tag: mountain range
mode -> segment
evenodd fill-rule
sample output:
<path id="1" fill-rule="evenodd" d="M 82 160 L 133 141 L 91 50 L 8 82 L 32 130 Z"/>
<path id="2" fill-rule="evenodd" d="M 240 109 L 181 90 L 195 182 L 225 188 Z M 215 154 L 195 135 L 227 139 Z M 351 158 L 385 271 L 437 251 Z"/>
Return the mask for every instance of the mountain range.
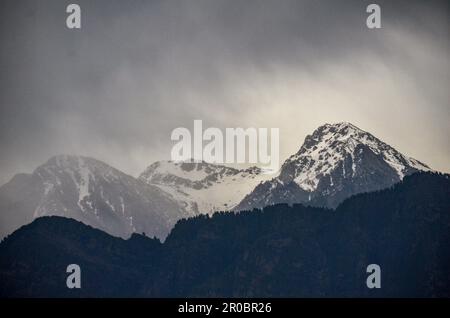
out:
<path id="1" fill-rule="evenodd" d="M 225 166 L 203 162 L 183 162 L 159 161 L 149 166 L 138 178 L 150 185 L 156 186 L 165 192 L 170 193 L 175 200 L 185 207 L 191 216 L 201 214 L 211 214 L 217 211 L 224 211 L 231 210 L 237 206 L 243 198 L 253 190 L 258 184 L 269 179 L 270 175 L 265 175 L 259 167 L 252 167 L 245 169 L 237 169 Z"/>
<path id="2" fill-rule="evenodd" d="M 60 155 L 52 158 L 38 168 L 31 174 L 18 174 L 8 183 L 0 188 L 0 232 L 3 236 L 38 217 L 52 215 L 69 217 L 103 230 L 116 236 L 127 237 L 134 232 L 140 233 L 144 232 L 152 236 L 165 237 L 178 219 L 185 216 L 184 210 L 166 193 L 155 186 L 149 185 L 114 168 L 100 161 L 85 157 Z"/>
<path id="3" fill-rule="evenodd" d="M 202 215 L 179 221 L 164 242 L 135 233 L 127 240 L 115 237 L 74 220 L 55 216 L 38 218 L 30 224 L 23 226 L 0 243 L 0 297 L 291 297 L 450 297 L 450 176 L 431 172 L 419 172 L 405 177 L 402 181 L 387 189 L 355 195 L 341 203 L 335 210 L 305 206 L 300 204 L 279 204 L 256 210 L 233 213 L 219 212 L 212 216 Z M 81 289 L 66 288 L 66 266 L 73 263 L 81 267 Z M 369 289 L 366 285 L 368 264 L 378 264 L 381 272 L 381 288 Z"/>
<path id="4" fill-rule="evenodd" d="M 284 162 L 278 174 L 266 175 L 257 167 L 239 169 L 203 162 L 181 162 L 159 161 L 152 164 L 137 178 L 128 175 L 98 160 L 86 157 L 61 155 L 53 157 L 30 174 L 18 174 L 0 188 L 0 238 L 39 217 L 53 215 L 69 217 L 105 231 L 113 235 L 125 238 L 136 232 L 164 239 L 178 220 L 202 214 L 211 214 L 215 211 L 230 211 L 249 210 L 279 203 L 302 203 L 309 206 L 335 208 L 344 200 L 355 194 L 388 188 L 414 172 L 431 170 L 427 165 L 404 155 L 372 135 L 349 123 L 325 124 L 306 137 L 299 151 Z"/>
<path id="5" fill-rule="evenodd" d="M 287 159 L 282 166 L 278 176 L 259 185 L 239 203 L 236 209 L 241 210 L 253 208 L 260 208 L 278 203 L 302 203 L 313 206 L 336 208 L 345 199 L 357 193 L 369 192 L 389 187 L 403 179 L 407 175 L 420 171 L 426 171 L 431 170 L 428 166 L 415 159 L 405 156 L 392 147 L 368 133 L 349 123 L 325 124 L 306 137 L 304 142 L 298 152 Z"/>

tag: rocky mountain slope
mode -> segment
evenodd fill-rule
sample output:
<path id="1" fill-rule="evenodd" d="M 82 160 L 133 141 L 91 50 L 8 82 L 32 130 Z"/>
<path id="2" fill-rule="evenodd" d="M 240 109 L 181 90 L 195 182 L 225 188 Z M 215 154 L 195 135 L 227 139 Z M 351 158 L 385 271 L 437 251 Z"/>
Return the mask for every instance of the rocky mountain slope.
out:
<path id="1" fill-rule="evenodd" d="M 277 175 L 264 174 L 260 168 L 254 167 L 239 169 L 203 162 L 181 162 L 161 161 L 153 163 L 136 179 L 96 159 L 78 156 L 55 156 L 39 167 L 31 174 L 18 174 L 8 183 L 0 187 L 0 238 L 39 216 L 54 215 L 70 217 L 117 236 L 126 237 L 135 232 L 164 238 L 179 219 L 204 214 L 211 214 L 216 211 L 232 211 L 260 208 L 279 203 L 301 203 L 313 206 L 334 208 L 345 199 L 357 193 L 373 191 L 389 187 L 413 172 L 431 170 L 425 164 L 404 155 L 372 135 L 349 123 L 325 124 L 307 137 L 298 152 L 286 160 Z"/>
<path id="2" fill-rule="evenodd" d="M 211 217 L 201 215 L 178 223 L 163 244 L 156 240 L 136 234 L 127 240 L 119 239 L 70 219 L 58 217 L 42 217 L 16 231 L 0 244 L 0 297 L 290 297 L 450 297 L 450 175 L 431 173 L 414 173 L 389 189 L 354 196 L 344 202 L 334 211 L 328 209 L 282 204 L 240 213 L 217 213 Z M 66 266 L 73 263 L 81 267 L 81 289 L 67 289 L 66 284 Z M 381 289 L 369 289 L 366 285 L 368 264 L 378 264 L 381 270 Z"/>
<path id="3" fill-rule="evenodd" d="M 258 186 L 240 202 L 236 209 L 241 210 L 262 207 L 278 203 L 303 203 L 313 206 L 321 206 L 334 208 L 345 199 L 355 194 L 377 190 L 389 187 L 403 179 L 403 177 L 418 171 L 426 171 L 431 170 L 428 166 L 412 158 L 405 156 L 392 147 L 370 134 L 351 124 L 346 122 L 334 124 L 325 124 L 314 131 L 312 135 L 308 135 L 298 152 L 286 160 L 282 166 L 279 176 L 271 180 L 266 181 Z"/>
<path id="4" fill-rule="evenodd" d="M 202 214 L 210 214 L 216 211 L 225 211 L 233 209 L 237 204 L 261 182 L 269 179 L 270 175 L 264 174 L 260 168 L 252 167 L 245 169 L 237 169 L 225 166 L 203 162 L 182 162 L 160 161 L 152 164 L 140 175 L 139 179 L 150 185 L 159 187 L 162 190 L 171 194 L 174 199 L 184 206 L 191 216 Z"/>
<path id="5" fill-rule="evenodd" d="M 184 209 L 167 194 L 157 187 L 149 185 L 110 166 L 96 159 L 78 156 L 68 156 L 63 155 L 53 157 L 44 164 L 40 166 L 31 174 L 18 174 L 11 181 L 0 188 L 0 212 L 1 236 L 8 234 L 20 226 L 30 222 L 37 217 L 55 215 L 69 217 L 103 230 L 113 235 L 127 237 L 133 232 L 144 233 L 150 236 L 157 236 L 163 239 L 178 219 L 186 215 Z"/>

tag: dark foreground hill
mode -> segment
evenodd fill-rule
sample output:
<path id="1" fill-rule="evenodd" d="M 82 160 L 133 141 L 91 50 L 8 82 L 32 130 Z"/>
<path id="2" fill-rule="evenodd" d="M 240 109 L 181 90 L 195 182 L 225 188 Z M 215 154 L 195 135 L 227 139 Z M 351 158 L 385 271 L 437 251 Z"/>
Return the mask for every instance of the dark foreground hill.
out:
<path id="1" fill-rule="evenodd" d="M 0 296 L 5 297 L 34 297 L 57 296 L 63 297 L 102 296 L 182 297 L 187 296 L 302 297 L 450 297 L 450 179 L 448 175 L 429 173 L 418 173 L 407 177 L 390 189 L 355 196 L 345 201 L 335 210 L 305 207 L 301 205 L 277 205 L 237 214 L 217 213 L 212 217 L 201 216 L 179 222 L 164 243 L 139 235 L 134 235 L 128 240 L 117 238 L 73 220 L 59 217 L 43 217 L 19 229 L 0 244 Z M 66 266 L 73 263 L 80 265 L 82 288 L 70 290 L 66 286 Z M 366 266 L 377 263 L 381 268 L 381 289 L 368 289 L 366 285 Z"/>

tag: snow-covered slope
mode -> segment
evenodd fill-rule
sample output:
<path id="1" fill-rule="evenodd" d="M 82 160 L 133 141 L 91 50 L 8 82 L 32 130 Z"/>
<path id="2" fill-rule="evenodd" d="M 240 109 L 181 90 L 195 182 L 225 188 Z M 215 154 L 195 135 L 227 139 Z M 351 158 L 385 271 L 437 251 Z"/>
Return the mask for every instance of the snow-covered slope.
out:
<path id="1" fill-rule="evenodd" d="M 401 180 L 404 176 L 419 170 L 431 170 L 428 166 L 414 159 L 403 155 L 393 148 L 370 134 L 349 123 L 340 123 L 336 124 L 327 124 L 320 127 L 311 135 L 307 136 L 300 150 L 284 162 L 279 176 L 260 185 L 240 203 L 236 209 L 248 209 L 278 203 L 306 203 L 312 205 L 335 207 L 346 198 L 357 193 L 378 190 L 389 186 Z"/>
<path id="2" fill-rule="evenodd" d="M 267 180 L 273 176 L 262 173 L 261 169 L 254 167 L 241 170 L 221 165 L 212 164 L 204 162 L 182 162 L 160 161 L 152 164 L 140 175 L 139 179 L 150 185 L 156 186 L 172 195 L 175 200 L 183 204 L 190 215 L 196 215 L 202 213 L 211 213 L 215 211 L 224 211 L 233 209 L 237 204 L 261 182 Z"/>
<path id="3" fill-rule="evenodd" d="M 372 135 L 349 123 L 325 124 L 306 137 L 301 149 L 285 161 L 278 175 L 267 175 L 256 167 L 241 170 L 225 166 L 207 163 L 159 161 L 151 165 L 136 179 L 98 160 L 79 156 L 55 156 L 39 167 L 31 174 L 18 174 L 8 183 L 0 187 L 0 238 L 37 217 L 45 215 L 59 215 L 73 218 L 117 236 L 127 237 L 133 232 L 144 232 L 148 235 L 164 238 L 179 219 L 204 213 L 219 211 L 251 209 L 279 203 L 302 203 L 315 206 L 335 207 L 344 200 L 354 194 L 386 188 L 401 180 L 405 176 L 419 170 L 430 170 L 428 166 L 404 155 Z"/>
<path id="4" fill-rule="evenodd" d="M 157 187 L 149 185 L 116 169 L 96 159 L 78 156 L 68 156 L 63 155 L 53 157 L 46 163 L 39 167 L 31 174 L 17 175 L 7 184 L 0 188 L 0 202 L 1 232 L 2 236 L 21 225 L 31 222 L 35 218 L 46 215 L 59 215 L 73 218 L 117 236 L 127 237 L 133 232 L 145 233 L 150 236 L 164 238 L 178 219 L 186 215 L 184 209 L 167 194 Z"/>

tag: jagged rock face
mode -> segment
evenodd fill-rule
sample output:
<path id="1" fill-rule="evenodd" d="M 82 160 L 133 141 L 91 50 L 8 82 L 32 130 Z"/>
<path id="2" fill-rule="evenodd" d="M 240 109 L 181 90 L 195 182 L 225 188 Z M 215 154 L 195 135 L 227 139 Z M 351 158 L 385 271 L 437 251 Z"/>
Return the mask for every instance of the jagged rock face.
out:
<path id="1" fill-rule="evenodd" d="M 304 203 L 314 206 L 321 206 L 335 208 L 340 202 L 354 194 L 386 188 L 403 179 L 404 176 L 420 170 L 431 170 L 428 166 L 414 159 L 406 157 L 390 146 L 368 133 L 349 123 L 339 123 L 337 124 L 327 124 L 320 127 L 311 135 L 307 136 L 304 143 L 298 152 L 285 161 L 278 177 L 258 185 L 253 192 L 246 196 L 236 208 L 239 210 L 257 208 L 277 203 Z"/>
<path id="2" fill-rule="evenodd" d="M 334 207 L 347 198 L 357 193 L 373 191 L 391 186 L 405 176 L 419 170 L 430 170 L 426 165 L 412 158 L 408 158 L 370 134 L 348 123 L 327 124 L 318 128 L 312 135 L 307 136 L 303 145 L 298 152 L 285 161 L 278 175 L 265 174 L 257 167 L 239 169 L 203 162 L 180 162 L 160 161 L 151 165 L 136 179 L 98 160 L 79 156 L 55 156 L 30 174 L 18 174 L 11 181 L 0 188 L 0 238 L 38 217 L 46 215 L 57 215 L 73 218 L 117 236 L 127 237 L 134 232 L 143 233 L 163 239 L 179 219 L 202 214 L 211 214 L 216 211 L 232 211 L 258 208 L 278 203 L 302 203 L 313 206 Z"/>
<path id="3" fill-rule="evenodd" d="M 39 167 L 30 175 L 17 175 L 7 184 L 0 188 L 0 204 L 2 223 L 1 232 L 2 236 L 19 226 L 30 222 L 35 218 L 46 215 L 59 215 L 73 218 L 117 236 L 127 237 L 134 232 L 144 232 L 148 235 L 164 238 L 178 219 L 186 214 L 184 210 L 167 194 L 158 188 L 145 183 L 121 172 L 100 161 L 91 158 L 76 156 L 55 156 L 43 165 Z"/>
<path id="4" fill-rule="evenodd" d="M 184 206 L 191 216 L 197 215 L 203 213 L 212 213 L 215 211 L 226 211 L 231 209 L 237 205 L 247 193 L 253 190 L 256 185 L 269 178 L 269 176 L 264 174 L 260 168 L 252 167 L 245 169 L 237 169 L 225 166 L 203 162 L 182 162 L 160 161 L 152 164 L 140 175 L 139 179 L 150 185 L 156 186 L 166 192 L 171 194 L 174 199 Z"/>

